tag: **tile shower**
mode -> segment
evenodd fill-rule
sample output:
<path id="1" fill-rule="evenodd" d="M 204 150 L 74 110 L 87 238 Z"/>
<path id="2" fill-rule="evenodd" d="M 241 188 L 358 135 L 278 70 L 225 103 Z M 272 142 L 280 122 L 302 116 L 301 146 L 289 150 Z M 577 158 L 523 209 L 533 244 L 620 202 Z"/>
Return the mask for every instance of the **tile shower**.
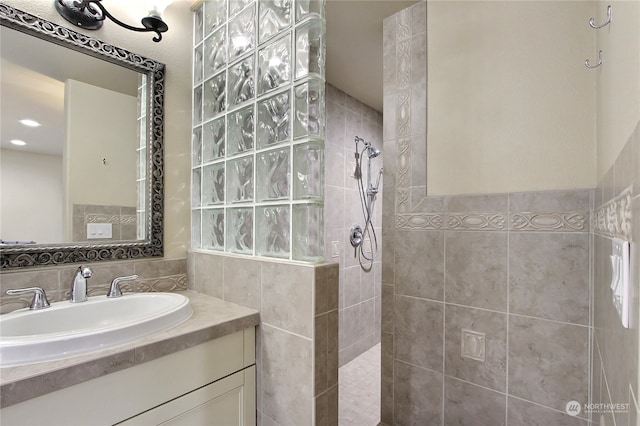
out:
<path id="1" fill-rule="evenodd" d="M 355 224 L 365 226 L 356 179 L 354 175 L 356 165 L 354 136 L 358 136 L 382 149 L 382 114 L 333 86 L 326 84 L 326 97 L 325 192 L 325 216 L 324 221 L 325 259 L 340 263 L 340 367 L 366 351 L 380 341 L 381 295 L 381 264 L 382 190 L 377 195 L 372 221 L 378 237 L 378 252 L 372 264 L 364 259 L 361 267 L 357 250 L 352 247 L 349 240 L 349 228 Z M 372 173 L 376 173 L 382 165 L 383 154 L 372 161 Z M 373 253 L 364 253 L 370 258 Z"/>

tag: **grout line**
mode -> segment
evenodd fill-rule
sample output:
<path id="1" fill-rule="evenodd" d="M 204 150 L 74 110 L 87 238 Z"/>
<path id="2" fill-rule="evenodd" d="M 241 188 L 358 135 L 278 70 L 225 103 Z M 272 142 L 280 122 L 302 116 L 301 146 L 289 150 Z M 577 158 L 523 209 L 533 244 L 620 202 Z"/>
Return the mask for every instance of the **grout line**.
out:
<path id="1" fill-rule="evenodd" d="M 520 397 L 513 395 L 508 395 L 508 398 L 511 398 L 525 402 L 551 411 L 569 416 L 566 412 L 556 408 L 551 407 Z M 583 417 L 577 417 L 578 419 L 588 421 L 589 420 Z"/>
<path id="2" fill-rule="evenodd" d="M 432 373 L 444 376 L 442 372 L 414 364 L 413 363 L 396 358 L 395 361 L 409 366 L 413 367 Z"/>
<path id="3" fill-rule="evenodd" d="M 588 403 L 593 403 L 593 389 L 594 359 L 593 355 L 594 349 L 593 345 L 594 335 L 594 331 L 593 327 L 594 323 L 594 290 L 595 286 L 594 265 L 595 258 L 594 243 L 594 237 L 593 232 L 590 232 L 589 237 L 589 320 L 589 329 L 588 352 L 587 392 L 587 397 Z M 591 410 L 588 415 L 588 421 L 593 422 L 593 413 Z M 593 199 L 593 191 L 591 191 L 590 199 Z"/>
<path id="4" fill-rule="evenodd" d="M 557 324 L 574 326 L 589 329 L 590 327 L 589 325 L 574 323 L 556 320 L 544 318 L 521 314 L 511 313 L 509 315 L 511 316 L 525 318 L 534 319 L 536 320 L 545 321 Z"/>
<path id="5" fill-rule="evenodd" d="M 492 392 L 507 396 L 506 392 L 499 391 L 483 385 L 479 385 L 479 384 L 462 379 L 452 375 L 444 374 L 444 377 L 452 379 L 469 385 L 478 387 Z"/>
<path id="6" fill-rule="evenodd" d="M 442 373 L 444 376 L 446 369 L 446 303 L 443 303 L 442 326 Z M 447 255 L 447 232 L 445 231 L 442 236 L 443 240 L 443 301 L 447 300 L 446 299 L 447 275 L 446 261 Z M 446 381 L 443 376 L 442 385 L 441 419 L 442 426 L 445 426 L 445 413 L 446 391 L 445 393 Z"/>
<path id="7" fill-rule="evenodd" d="M 313 343 L 313 339 L 309 337 L 304 336 L 297 333 L 286 330 L 266 322 L 263 322 L 262 325 L 267 326 L 276 330 L 295 336 L 303 339 L 309 342 Z"/>
<path id="8" fill-rule="evenodd" d="M 507 230 L 506 243 L 507 244 L 506 251 L 506 289 L 507 295 L 506 299 L 507 307 L 506 305 L 507 313 L 506 321 L 505 358 L 505 425 L 508 425 L 509 401 L 509 356 L 510 344 L 509 346 L 510 338 L 509 334 L 510 332 L 510 259 L 511 254 L 510 241 L 511 231 Z M 510 215 L 511 195 L 507 193 L 507 215 Z"/>

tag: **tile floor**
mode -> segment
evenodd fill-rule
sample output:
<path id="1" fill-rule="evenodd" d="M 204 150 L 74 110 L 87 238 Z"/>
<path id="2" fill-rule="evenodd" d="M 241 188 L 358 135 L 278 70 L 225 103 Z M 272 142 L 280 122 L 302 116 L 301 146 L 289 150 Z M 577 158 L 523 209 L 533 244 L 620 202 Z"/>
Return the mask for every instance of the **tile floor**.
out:
<path id="1" fill-rule="evenodd" d="M 380 355 L 381 345 L 377 344 L 366 352 L 345 365 L 339 369 L 339 426 L 377 426 L 380 421 Z"/>

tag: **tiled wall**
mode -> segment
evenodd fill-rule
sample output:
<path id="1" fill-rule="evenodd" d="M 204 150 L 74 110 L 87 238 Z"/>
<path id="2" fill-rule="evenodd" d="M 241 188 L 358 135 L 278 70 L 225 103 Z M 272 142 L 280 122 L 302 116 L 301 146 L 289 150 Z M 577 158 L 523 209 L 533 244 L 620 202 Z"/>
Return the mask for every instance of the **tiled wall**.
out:
<path id="1" fill-rule="evenodd" d="M 565 413 L 567 401 L 589 402 L 590 312 L 590 214 L 593 202 L 593 190 L 553 191 L 425 197 L 426 105 L 425 31 L 426 3 L 420 3 L 384 21 L 385 76 L 384 113 L 385 181 L 383 211 L 382 304 L 382 421 L 387 424 L 492 424 L 556 424 L 587 425 L 588 415 L 572 417 Z M 478 333 L 475 341 L 484 340 L 484 353 L 471 354 L 480 360 L 462 356 L 462 340 L 470 333 Z"/>
<path id="2" fill-rule="evenodd" d="M 112 280 L 117 277 L 139 274 L 138 280 L 120 283 L 122 290 L 140 292 L 157 291 L 161 292 L 187 290 L 187 264 L 186 259 L 163 259 L 161 260 L 110 262 L 104 262 L 95 264 L 87 263 L 83 265 L 92 268 L 93 276 L 88 281 L 88 292 L 89 296 L 106 295 Z M 44 289 L 51 303 L 70 299 L 71 285 L 78 266 L 68 265 L 66 266 L 21 270 L 14 270 L 3 272 L 0 277 L 0 313 L 4 314 L 17 309 L 29 307 L 32 295 L 10 296 L 4 295 L 7 289 L 23 288 L 36 286 Z"/>
<path id="3" fill-rule="evenodd" d="M 396 275 L 386 273 L 383 283 L 383 420 L 389 424 L 412 424 L 433 418 L 436 425 L 444 418 L 444 424 L 485 424 L 525 424 L 535 416 L 543 416 L 552 424 L 586 424 L 586 420 L 571 419 L 563 412 L 568 401 L 588 402 L 590 315 L 589 259 L 590 255 L 589 223 L 592 190 L 578 190 L 466 196 L 428 197 L 405 221 L 401 219 L 395 229 L 394 257 L 383 265 Z M 484 334 L 485 346 L 484 362 L 462 357 L 463 329 Z"/>
<path id="4" fill-rule="evenodd" d="M 591 390 L 593 404 L 628 404 L 613 413 L 609 410 L 593 414 L 594 424 L 621 425 L 637 425 L 640 420 L 638 403 L 639 395 L 639 376 L 640 372 L 638 346 L 640 278 L 640 273 L 638 269 L 640 233 L 640 123 L 595 192 L 594 267 L 594 328 L 592 350 L 593 361 Z M 630 313 L 631 327 L 624 329 L 611 300 L 610 278 L 611 272 L 609 257 L 612 252 L 612 237 L 632 241 L 631 252 L 632 266 L 630 279 L 632 296 Z"/>
<path id="5" fill-rule="evenodd" d="M 87 224 L 92 223 L 108 223 L 112 225 L 112 238 L 106 239 L 111 241 L 128 240 L 137 240 L 139 228 L 137 224 L 137 220 L 136 207 L 118 206 L 84 205 L 73 204 L 73 237 L 72 241 L 76 242 L 87 241 L 98 241 L 95 239 L 89 240 L 87 237 Z"/>
<path id="6" fill-rule="evenodd" d="M 352 225 L 357 224 L 364 228 L 364 222 L 357 181 L 353 176 L 355 165 L 355 136 L 361 137 L 382 151 L 382 115 L 378 112 L 331 85 L 326 84 L 326 104 L 325 185 L 324 235 L 326 260 L 340 263 L 340 280 L 341 284 L 339 310 L 340 314 L 340 365 L 347 363 L 380 341 L 381 273 L 382 243 L 381 227 L 382 221 L 382 190 L 377 196 L 373 217 L 373 223 L 377 234 L 379 250 L 373 264 L 363 258 L 360 266 L 358 253 L 349 243 L 349 231 Z M 373 185 L 382 164 L 383 154 L 372 160 L 372 173 Z M 365 255 L 372 257 L 367 240 L 365 244 Z M 364 183 L 366 187 L 366 161 L 363 163 Z"/>
<path id="7" fill-rule="evenodd" d="M 190 251 L 189 255 L 189 287 L 196 291 L 259 310 L 261 315 L 261 323 L 257 335 L 257 397 L 258 425 L 337 425 L 338 417 L 338 264 L 311 264 L 276 261 L 260 258 L 237 257 L 200 251 Z"/>

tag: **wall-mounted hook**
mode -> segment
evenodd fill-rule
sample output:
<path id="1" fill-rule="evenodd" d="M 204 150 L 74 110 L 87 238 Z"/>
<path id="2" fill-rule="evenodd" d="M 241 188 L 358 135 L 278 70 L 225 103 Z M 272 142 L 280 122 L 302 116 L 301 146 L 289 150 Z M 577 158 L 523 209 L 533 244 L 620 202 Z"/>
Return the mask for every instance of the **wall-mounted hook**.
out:
<path id="1" fill-rule="evenodd" d="M 595 29 L 599 29 L 604 27 L 608 25 L 612 20 L 612 8 L 610 4 L 607 8 L 607 19 L 604 23 L 600 25 L 596 25 L 595 22 L 595 18 L 592 17 L 589 21 L 589 25 L 593 28 Z"/>
<path id="2" fill-rule="evenodd" d="M 603 53 L 601 49 L 598 54 L 598 63 L 594 65 L 591 65 L 589 59 L 585 60 L 584 64 L 585 64 L 586 67 L 591 69 L 599 67 L 603 62 Z"/>

